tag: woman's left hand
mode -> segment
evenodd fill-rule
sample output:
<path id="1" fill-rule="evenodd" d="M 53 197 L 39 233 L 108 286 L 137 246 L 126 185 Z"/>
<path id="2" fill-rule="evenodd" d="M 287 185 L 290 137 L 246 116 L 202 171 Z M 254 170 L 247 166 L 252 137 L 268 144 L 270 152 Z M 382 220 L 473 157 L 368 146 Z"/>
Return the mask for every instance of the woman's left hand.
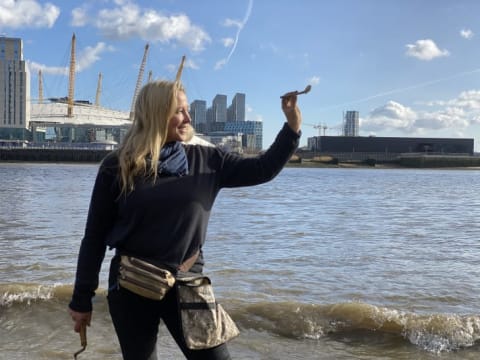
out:
<path id="1" fill-rule="evenodd" d="M 80 332 L 81 328 L 84 326 L 90 326 L 92 314 L 92 312 L 83 312 L 85 313 L 75 311 L 71 309 L 68 309 L 69 313 L 71 317 L 74 322 L 74 331 L 76 332 Z"/>

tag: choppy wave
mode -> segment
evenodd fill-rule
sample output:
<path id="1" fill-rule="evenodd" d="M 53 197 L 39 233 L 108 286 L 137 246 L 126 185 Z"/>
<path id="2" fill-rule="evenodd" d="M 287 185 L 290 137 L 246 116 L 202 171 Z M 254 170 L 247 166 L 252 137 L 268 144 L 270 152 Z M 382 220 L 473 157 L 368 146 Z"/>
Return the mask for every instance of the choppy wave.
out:
<path id="1" fill-rule="evenodd" d="M 421 314 L 356 302 L 331 304 L 307 304 L 291 302 L 276 302 L 246 303 L 235 301 L 231 303 L 227 300 L 221 301 L 241 328 L 269 332 L 283 337 L 301 339 L 318 339 L 335 334 L 346 336 L 360 332 L 365 333 L 389 334 L 401 338 L 426 351 L 436 353 L 451 351 L 472 347 L 480 342 L 480 315 L 440 314 L 442 313 Z M 55 300 L 62 304 L 58 311 L 65 311 L 64 304 L 69 300 L 72 293 L 72 285 L 48 285 L 16 283 L 0 284 L 0 308 L 11 307 L 20 304 L 35 306 L 35 304 Z M 106 291 L 100 290 L 97 297 L 104 298 Z"/>
<path id="2" fill-rule="evenodd" d="M 36 284 L 29 284 L 12 283 L 8 284 L 0 284 L 0 307 L 9 306 L 16 303 L 25 303 L 29 304 L 32 302 L 51 299 L 57 295 L 55 294 L 61 293 L 63 286 L 48 286 Z"/>
<path id="3" fill-rule="evenodd" d="M 439 314 L 419 314 L 362 303 L 353 302 L 327 305 L 288 303 L 257 303 L 246 307 L 244 317 L 240 316 L 242 325 L 273 332 L 279 335 L 289 337 L 318 339 L 324 336 L 341 333 L 346 334 L 360 331 L 392 334 L 403 338 L 426 351 L 436 353 L 451 351 L 474 346 L 480 339 L 480 315 Z"/>
<path id="4" fill-rule="evenodd" d="M 71 297 L 73 289 L 71 285 L 56 284 L 52 285 L 46 285 L 31 283 L 10 283 L 6 284 L 0 284 L 0 307 L 4 307 L 16 304 L 28 304 L 55 299 L 60 300 L 67 300 Z M 99 291 L 100 295 L 105 291 Z"/>

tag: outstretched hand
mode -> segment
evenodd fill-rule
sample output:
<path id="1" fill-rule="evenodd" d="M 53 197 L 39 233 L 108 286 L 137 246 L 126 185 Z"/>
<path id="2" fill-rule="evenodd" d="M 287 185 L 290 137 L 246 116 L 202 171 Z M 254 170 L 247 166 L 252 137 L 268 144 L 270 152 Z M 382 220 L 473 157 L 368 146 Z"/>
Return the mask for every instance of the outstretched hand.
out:
<path id="1" fill-rule="evenodd" d="M 300 130 L 302 119 L 300 110 L 297 105 L 297 96 L 296 92 L 291 92 L 293 93 L 288 93 L 281 97 L 281 103 L 282 109 L 286 117 L 287 121 L 289 125 L 292 130 L 298 133 Z"/>

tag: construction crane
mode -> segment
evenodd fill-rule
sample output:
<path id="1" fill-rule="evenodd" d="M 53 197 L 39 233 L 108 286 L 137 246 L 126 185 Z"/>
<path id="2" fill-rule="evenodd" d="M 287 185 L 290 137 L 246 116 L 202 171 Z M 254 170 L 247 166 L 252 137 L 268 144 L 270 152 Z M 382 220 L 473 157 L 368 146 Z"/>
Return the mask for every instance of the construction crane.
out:
<path id="1" fill-rule="evenodd" d="M 322 136 L 322 129 L 323 131 L 323 136 L 326 136 L 326 130 L 333 131 L 337 131 L 337 136 L 343 136 L 343 130 L 342 132 L 343 127 L 341 124 L 333 126 L 327 126 L 327 124 L 320 124 L 322 123 L 316 124 L 302 123 L 303 125 L 310 126 L 316 129 L 318 129 L 318 136 Z"/>
<path id="2" fill-rule="evenodd" d="M 315 125 L 315 124 L 302 123 L 305 125 L 310 126 L 311 126 L 316 129 L 318 129 L 318 136 L 322 136 L 321 130 L 322 131 L 323 129 L 323 136 L 325 136 L 325 133 L 328 128 L 329 127 L 325 124 L 321 124 L 321 123 Z"/>
<path id="3" fill-rule="evenodd" d="M 134 116 L 134 112 L 136 100 L 139 91 L 143 80 L 143 76 L 145 68 L 149 46 L 148 42 L 145 47 L 144 53 L 138 76 L 131 107 L 130 116 L 130 120 L 133 120 Z"/>

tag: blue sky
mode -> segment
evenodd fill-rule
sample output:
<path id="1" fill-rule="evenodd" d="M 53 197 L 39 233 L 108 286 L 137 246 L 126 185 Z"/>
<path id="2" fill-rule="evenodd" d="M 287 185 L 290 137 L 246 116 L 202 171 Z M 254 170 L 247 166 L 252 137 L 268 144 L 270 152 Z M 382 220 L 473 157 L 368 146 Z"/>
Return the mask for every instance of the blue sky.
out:
<path id="1" fill-rule="evenodd" d="M 247 120 L 261 120 L 264 124 L 264 148 L 271 143 L 284 120 L 280 107 L 280 94 L 312 84 L 312 92 L 298 98 L 305 122 L 301 145 L 305 145 L 308 137 L 320 134 L 339 135 L 343 112 L 349 110 L 360 111 L 360 136 L 474 137 L 476 151 L 480 151 L 480 1 L 474 0 L 287 0 L 106 0 L 82 1 L 0 0 L 0 35 L 23 38 L 24 56 L 31 70 L 31 96 L 38 99 L 38 70 L 43 69 L 44 97 L 67 96 L 71 36 L 75 32 L 77 40 L 77 70 L 74 98 L 95 101 L 98 73 L 103 75 L 101 103 L 104 107 L 129 111 L 145 45 L 150 44 L 144 78 L 151 72 L 154 78 L 173 79 L 182 55 L 187 55 L 187 65 L 182 76 L 190 102 L 196 99 L 206 100 L 208 107 L 216 94 L 225 94 L 229 105 L 236 92 L 246 93 Z"/>

